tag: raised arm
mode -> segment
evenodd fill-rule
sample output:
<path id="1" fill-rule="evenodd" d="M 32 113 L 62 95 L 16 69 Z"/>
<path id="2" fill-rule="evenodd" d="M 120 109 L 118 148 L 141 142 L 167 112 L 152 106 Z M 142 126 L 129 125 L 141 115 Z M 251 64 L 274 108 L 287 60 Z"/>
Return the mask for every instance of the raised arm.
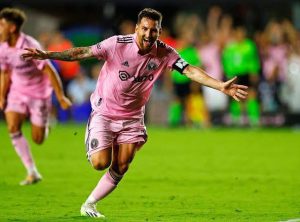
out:
<path id="1" fill-rule="evenodd" d="M 246 90 L 247 90 L 248 87 L 243 85 L 239 85 L 234 83 L 236 81 L 237 77 L 235 77 L 225 82 L 220 81 L 213 78 L 208 75 L 205 71 L 200 68 L 196 67 L 192 65 L 188 65 L 183 71 L 183 72 L 186 76 L 192 80 L 204 85 L 218 90 L 232 97 L 237 101 L 239 101 L 246 98 L 248 94 Z"/>
<path id="2" fill-rule="evenodd" d="M 46 59 L 53 59 L 57 60 L 70 61 L 81 60 L 90 58 L 94 57 L 90 46 L 88 47 L 79 47 L 71 48 L 67 50 L 61 52 L 47 51 L 32 48 L 28 48 L 24 49 L 28 52 L 26 52 L 21 55 L 23 59 L 28 60 L 33 59 L 37 59 L 41 60 Z"/>

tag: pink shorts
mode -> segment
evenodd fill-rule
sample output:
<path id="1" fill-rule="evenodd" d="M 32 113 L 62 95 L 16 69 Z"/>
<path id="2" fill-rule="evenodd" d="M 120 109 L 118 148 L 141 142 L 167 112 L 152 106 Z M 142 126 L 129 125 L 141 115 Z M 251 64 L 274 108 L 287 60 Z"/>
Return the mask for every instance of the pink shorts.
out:
<path id="1" fill-rule="evenodd" d="M 7 98 L 7 104 L 5 110 L 5 112 L 15 112 L 27 115 L 29 115 L 31 123 L 34 125 L 38 126 L 43 127 L 47 126 L 49 118 L 51 107 L 51 97 L 50 97 L 46 99 L 39 99 L 33 98 L 29 96 L 23 95 L 18 92 L 12 91 L 10 91 Z"/>
<path id="2" fill-rule="evenodd" d="M 94 153 L 112 146 L 114 144 L 131 144 L 136 143 L 139 148 L 146 143 L 147 139 L 147 135 L 146 128 L 144 124 L 144 119 L 120 120 L 113 120 L 96 113 L 95 111 L 92 111 L 90 118 L 87 125 L 85 139 L 86 149 L 88 158 Z"/>

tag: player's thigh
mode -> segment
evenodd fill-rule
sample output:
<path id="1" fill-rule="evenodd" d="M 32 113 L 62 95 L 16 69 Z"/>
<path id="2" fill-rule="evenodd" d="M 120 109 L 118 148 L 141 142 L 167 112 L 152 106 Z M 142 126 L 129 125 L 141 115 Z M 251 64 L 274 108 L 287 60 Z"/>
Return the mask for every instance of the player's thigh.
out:
<path id="1" fill-rule="evenodd" d="M 25 100 L 26 102 L 26 96 L 21 95 L 21 94 L 16 91 L 10 90 L 7 97 L 7 103 L 5 109 L 5 116 L 9 132 L 12 133 L 16 132 L 21 130 L 21 126 L 24 120 L 26 119 L 28 112 L 27 106 Z"/>
<path id="2" fill-rule="evenodd" d="M 6 111 L 5 113 L 5 117 L 7 124 L 8 129 L 10 133 L 20 132 L 19 131 L 21 130 L 21 126 L 23 122 L 26 118 L 26 114 L 16 112 L 12 111 Z"/>
<path id="3" fill-rule="evenodd" d="M 92 112 L 89 119 L 87 124 L 85 137 L 86 151 L 87 157 L 95 169 L 102 170 L 110 166 L 112 158 L 112 146 L 115 135 L 111 127 L 111 120 L 109 120 L 100 115 L 97 112 L 93 111 Z"/>
<path id="4" fill-rule="evenodd" d="M 31 128 L 32 139 L 36 144 L 40 144 L 43 143 L 43 142 L 45 138 L 46 126 L 40 126 L 33 124 L 32 123 Z"/>
<path id="5" fill-rule="evenodd" d="M 106 147 L 106 148 L 99 150 L 96 152 L 92 153 L 89 159 L 93 167 L 98 170 L 103 170 L 107 168 L 111 165 L 112 157 L 112 147 Z"/>
<path id="6" fill-rule="evenodd" d="M 126 164 L 132 162 L 133 158 L 134 158 L 135 154 L 138 149 L 139 148 L 137 143 L 133 143 L 135 144 L 121 144 L 119 145 L 119 149 L 118 162 L 122 164 Z"/>
<path id="7" fill-rule="evenodd" d="M 121 175 L 125 173 L 128 169 L 130 164 L 134 158 L 135 154 L 139 147 L 137 143 L 133 143 L 129 144 L 119 144 L 118 146 L 114 146 L 113 149 L 113 154 L 112 167 L 114 171 Z"/>
<path id="8" fill-rule="evenodd" d="M 35 132 L 40 133 L 42 133 L 42 129 L 38 129 L 40 128 L 44 128 L 48 127 L 48 123 L 51 110 L 51 99 L 50 97 L 45 99 L 40 99 L 30 98 L 27 104 L 29 108 L 30 118 L 32 125 L 37 126 Z"/>

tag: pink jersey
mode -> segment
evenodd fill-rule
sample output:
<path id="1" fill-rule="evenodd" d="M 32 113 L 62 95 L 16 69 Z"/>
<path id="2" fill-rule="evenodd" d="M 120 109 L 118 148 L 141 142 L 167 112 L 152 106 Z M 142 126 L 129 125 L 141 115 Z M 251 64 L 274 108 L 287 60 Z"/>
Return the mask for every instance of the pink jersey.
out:
<path id="1" fill-rule="evenodd" d="M 11 70 L 11 82 L 10 91 L 12 92 L 16 91 L 24 95 L 29 96 L 33 98 L 42 99 L 48 98 L 51 94 L 52 90 L 48 76 L 41 71 L 48 62 L 49 61 L 37 60 L 25 61 L 19 56 L 24 52 L 23 48 L 36 48 L 40 49 L 41 47 L 37 41 L 31 37 L 22 33 L 21 33 L 18 39 L 15 47 L 10 47 L 7 42 L 1 43 L 0 46 L 0 69 L 4 71 Z"/>
<path id="2" fill-rule="evenodd" d="M 287 47 L 284 45 L 279 45 L 277 46 L 270 46 L 268 49 L 268 54 L 267 58 L 263 60 L 263 73 L 266 78 L 269 78 L 272 74 L 274 71 L 274 69 L 278 68 L 279 74 L 278 72 L 279 76 L 276 78 L 280 81 L 284 81 L 286 76 L 287 70 L 286 71 L 287 63 Z"/>
<path id="3" fill-rule="evenodd" d="M 139 49 L 136 40 L 136 35 L 114 36 L 92 46 L 92 52 L 98 59 L 102 59 L 106 61 L 100 72 L 95 92 L 91 96 L 92 109 L 104 116 L 116 119 L 122 119 L 141 118 L 144 114 L 144 107 L 149 98 L 154 83 L 167 67 L 171 69 L 173 68 L 182 71 L 188 64 L 180 58 L 177 52 L 169 46 L 158 40 L 148 54 L 142 55 L 138 54 Z"/>
<path id="4" fill-rule="evenodd" d="M 216 43 L 212 42 L 211 42 L 202 47 L 199 51 L 200 55 L 204 68 L 206 72 L 212 74 L 210 75 L 216 79 L 221 80 L 223 79 L 223 77 L 222 68 L 220 58 L 220 49 L 218 45 Z"/>

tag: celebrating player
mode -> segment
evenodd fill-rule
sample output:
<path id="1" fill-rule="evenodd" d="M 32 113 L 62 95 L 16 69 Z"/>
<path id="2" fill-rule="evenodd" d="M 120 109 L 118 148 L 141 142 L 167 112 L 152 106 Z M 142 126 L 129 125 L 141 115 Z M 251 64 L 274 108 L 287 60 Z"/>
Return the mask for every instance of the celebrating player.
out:
<path id="1" fill-rule="evenodd" d="M 20 55 L 24 52 L 23 49 L 30 47 L 40 48 L 39 43 L 31 37 L 21 32 L 22 26 L 26 18 L 24 12 L 18 9 L 12 8 L 4 8 L 0 13 L 0 33 L 3 42 L 0 45 L 0 67 L 1 72 L 0 76 L 1 80 L 0 97 L 0 109 L 4 110 L 7 124 L 12 143 L 23 164 L 27 170 L 27 178 L 19 184 L 23 185 L 27 185 L 35 183 L 41 180 L 41 176 L 36 167 L 27 141 L 23 135 L 21 130 L 22 124 L 26 117 L 30 117 L 32 132 L 32 138 L 35 143 L 42 144 L 47 133 L 48 122 L 47 122 L 51 106 L 51 101 L 52 85 L 62 108 L 66 109 L 70 107 L 71 103 L 64 95 L 60 80 L 56 72 L 48 61 L 26 60 L 22 59 Z"/>
<path id="2" fill-rule="evenodd" d="M 184 61 L 173 48 L 158 40 L 161 30 L 162 14 L 154 9 L 146 8 L 139 13 L 134 35 L 126 35 L 114 36 L 90 47 L 82 47 L 74 48 L 61 52 L 44 51 L 32 48 L 22 55 L 24 59 L 55 59 L 69 61 L 77 60 L 95 57 L 106 62 L 101 70 L 95 92 L 91 96 L 91 102 L 93 110 L 87 125 L 86 136 L 86 149 L 89 160 L 93 167 L 97 170 L 109 169 L 102 177 L 81 208 L 81 215 L 93 217 L 105 217 L 96 208 L 96 203 L 112 192 L 123 177 L 127 170 L 137 151 L 147 140 L 146 128 L 144 124 L 144 107 L 149 98 L 153 85 L 165 68 L 174 69 L 185 75 L 194 81 L 221 91 L 226 94 L 231 96 L 236 100 L 245 99 L 247 95 L 247 86 L 234 84 L 236 78 L 223 82 L 213 79 L 201 69 L 191 65 Z"/>

